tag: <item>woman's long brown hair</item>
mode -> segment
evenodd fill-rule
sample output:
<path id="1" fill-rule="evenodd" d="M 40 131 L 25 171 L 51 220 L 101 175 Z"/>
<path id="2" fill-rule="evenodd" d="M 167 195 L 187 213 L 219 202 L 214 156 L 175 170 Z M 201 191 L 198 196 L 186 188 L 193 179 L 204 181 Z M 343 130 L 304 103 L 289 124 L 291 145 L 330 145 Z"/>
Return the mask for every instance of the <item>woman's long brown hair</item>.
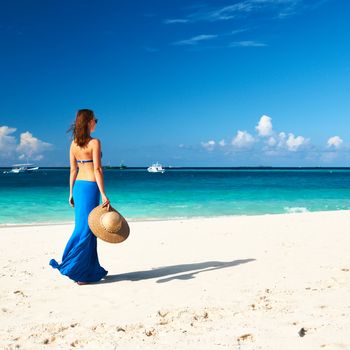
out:
<path id="1" fill-rule="evenodd" d="M 90 133 L 89 123 L 94 117 L 94 113 L 92 110 L 88 109 L 82 109 L 77 111 L 75 123 L 71 125 L 71 126 L 67 132 L 73 131 L 72 132 L 72 137 L 78 146 L 82 147 L 86 146 L 86 145 L 91 138 Z"/>

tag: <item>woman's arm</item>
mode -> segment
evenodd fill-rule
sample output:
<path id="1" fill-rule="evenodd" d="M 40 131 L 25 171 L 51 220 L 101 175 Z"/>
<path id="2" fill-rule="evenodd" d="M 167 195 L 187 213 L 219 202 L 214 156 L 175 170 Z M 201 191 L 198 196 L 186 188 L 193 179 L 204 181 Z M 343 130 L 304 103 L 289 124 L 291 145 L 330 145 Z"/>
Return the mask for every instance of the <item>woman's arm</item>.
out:
<path id="1" fill-rule="evenodd" d="M 75 156 L 74 156 L 72 148 L 73 148 L 73 141 L 70 147 L 70 178 L 69 183 L 70 181 L 70 187 L 69 204 L 73 207 L 74 207 L 73 190 L 74 183 L 76 179 L 78 173 L 78 169 Z"/>
<path id="2" fill-rule="evenodd" d="M 93 156 L 94 172 L 97 184 L 101 194 L 103 205 L 103 206 L 107 206 L 109 211 L 109 203 L 110 203 L 106 195 L 104 187 L 104 183 L 103 172 L 101 162 L 101 145 L 100 140 L 96 139 L 94 139 L 93 146 L 93 150 L 92 154 Z"/>

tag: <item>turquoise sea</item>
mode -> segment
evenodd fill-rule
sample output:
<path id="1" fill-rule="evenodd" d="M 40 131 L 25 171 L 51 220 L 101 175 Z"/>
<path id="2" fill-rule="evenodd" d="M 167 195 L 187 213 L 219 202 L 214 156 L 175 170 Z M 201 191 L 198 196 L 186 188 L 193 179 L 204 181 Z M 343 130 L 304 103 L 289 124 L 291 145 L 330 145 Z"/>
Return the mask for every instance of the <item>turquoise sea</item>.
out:
<path id="1" fill-rule="evenodd" d="M 113 205 L 129 220 L 146 220 L 176 218 L 221 216 L 222 215 L 245 215 L 350 209 L 350 169 L 276 169 L 272 168 L 260 169 L 224 169 L 167 169 L 165 173 L 149 173 L 144 169 L 108 169 L 104 170 L 106 192 Z M 4 174 L 2 169 L 0 175 L 0 224 L 53 223 L 74 222 L 74 211 L 68 204 L 69 186 L 69 169 L 40 169 L 35 173 Z"/>

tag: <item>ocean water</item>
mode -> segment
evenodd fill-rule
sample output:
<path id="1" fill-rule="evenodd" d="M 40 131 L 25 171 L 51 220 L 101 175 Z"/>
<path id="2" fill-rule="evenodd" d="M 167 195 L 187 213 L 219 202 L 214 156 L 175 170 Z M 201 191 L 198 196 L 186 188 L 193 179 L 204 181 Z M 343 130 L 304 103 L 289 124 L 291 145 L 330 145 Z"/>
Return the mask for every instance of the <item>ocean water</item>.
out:
<path id="1" fill-rule="evenodd" d="M 143 220 L 231 215 L 249 215 L 350 209 L 350 169 L 285 170 L 267 169 L 259 170 L 241 169 L 183 170 L 168 169 L 164 174 L 156 173 L 148 173 L 145 169 L 129 170 L 109 169 L 104 171 L 106 192 L 113 206 L 117 209 L 129 220 Z M 9 224 L 44 223 L 61 223 L 74 221 L 74 210 L 68 205 L 69 183 L 69 169 L 41 169 L 35 173 L 0 174 L 0 225 Z"/>

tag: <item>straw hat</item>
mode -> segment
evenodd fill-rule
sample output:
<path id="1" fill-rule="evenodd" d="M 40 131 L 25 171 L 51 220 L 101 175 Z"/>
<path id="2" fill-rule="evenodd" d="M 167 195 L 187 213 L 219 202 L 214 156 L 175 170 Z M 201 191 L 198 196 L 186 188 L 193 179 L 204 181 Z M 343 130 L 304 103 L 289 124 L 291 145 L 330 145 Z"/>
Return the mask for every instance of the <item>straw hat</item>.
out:
<path id="1" fill-rule="evenodd" d="M 130 229 L 128 224 L 124 217 L 116 210 L 110 206 L 109 212 L 106 207 L 102 207 L 102 204 L 93 209 L 90 213 L 88 217 L 88 223 L 91 230 L 95 236 L 107 242 L 114 243 L 119 243 L 125 240 L 129 235 Z"/>

